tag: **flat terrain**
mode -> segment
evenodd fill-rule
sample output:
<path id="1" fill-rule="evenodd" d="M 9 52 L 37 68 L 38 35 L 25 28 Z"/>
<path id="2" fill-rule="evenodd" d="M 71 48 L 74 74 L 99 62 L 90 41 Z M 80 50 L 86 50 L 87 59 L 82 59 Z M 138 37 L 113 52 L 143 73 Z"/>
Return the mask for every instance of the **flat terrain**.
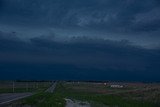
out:
<path id="1" fill-rule="evenodd" d="M 58 82 L 53 82 L 51 86 L 51 87 L 48 88 L 45 92 L 53 93 L 56 87 L 57 83 Z"/>
<path id="2" fill-rule="evenodd" d="M 38 92 L 42 92 L 51 86 L 51 83 L 49 82 L 38 82 L 26 81 L 28 82 L 24 81 L 26 82 L 22 81 L 24 82 L 20 81 L 22 82 L 18 81 L 0 81 L 0 107 L 3 106 L 7 105 L 15 101 L 26 98 L 27 97 L 31 96 Z"/>
<path id="3" fill-rule="evenodd" d="M 0 94 L 0 106 L 4 105 L 9 103 L 23 98 L 28 97 L 34 95 L 31 93 L 8 93 L 6 94 Z"/>
<path id="4" fill-rule="evenodd" d="M 71 106 L 78 107 L 125 107 L 160 107 L 160 84 L 156 83 L 136 83 L 106 82 L 107 83 L 101 82 L 58 82 L 55 84 L 50 84 L 50 88 L 47 89 L 50 91 L 42 91 L 38 92 L 32 96 L 29 97 L 15 102 L 11 104 L 12 106 L 21 107 L 26 107 L 24 106 L 31 107 L 67 107 Z M 117 87 L 112 87 L 112 85 L 115 86 L 119 86 Z"/>
<path id="5" fill-rule="evenodd" d="M 42 91 L 48 88 L 51 84 L 51 82 L 45 82 L 41 81 L 43 82 L 39 81 L 40 82 L 36 81 L 34 82 L 32 81 L 0 81 L 0 93 L 20 93 L 29 92 L 33 92 Z"/>

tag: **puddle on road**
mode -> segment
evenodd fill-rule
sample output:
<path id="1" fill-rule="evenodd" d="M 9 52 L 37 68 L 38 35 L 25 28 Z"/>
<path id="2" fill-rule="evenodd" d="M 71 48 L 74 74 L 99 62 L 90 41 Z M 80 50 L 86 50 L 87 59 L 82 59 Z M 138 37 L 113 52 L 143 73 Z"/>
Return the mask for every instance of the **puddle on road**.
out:
<path id="1" fill-rule="evenodd" d="M 84 102 L 75 100 L 74 101 L 70 99 L 65 99 L 66 101 L 66 107 L 91 107 L 89 103 L 88 102 Z"/>

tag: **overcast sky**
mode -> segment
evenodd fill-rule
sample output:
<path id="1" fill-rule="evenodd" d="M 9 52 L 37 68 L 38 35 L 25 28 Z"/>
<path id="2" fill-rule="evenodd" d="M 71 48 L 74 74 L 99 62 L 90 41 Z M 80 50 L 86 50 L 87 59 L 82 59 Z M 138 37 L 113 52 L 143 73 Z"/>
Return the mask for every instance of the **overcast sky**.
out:
<path id="1" fill-rule="evenodd" d="M 158 0 L 0 0 L 0 74 L 1 72 L 0 78 L 5 79 L 67 79 L 96 80 L 119 80 L 142 81 L 160 81 L 159 77 L 160 75 L 160 1 Z M 15 75 L 7 75 L 12 73 Z"/>

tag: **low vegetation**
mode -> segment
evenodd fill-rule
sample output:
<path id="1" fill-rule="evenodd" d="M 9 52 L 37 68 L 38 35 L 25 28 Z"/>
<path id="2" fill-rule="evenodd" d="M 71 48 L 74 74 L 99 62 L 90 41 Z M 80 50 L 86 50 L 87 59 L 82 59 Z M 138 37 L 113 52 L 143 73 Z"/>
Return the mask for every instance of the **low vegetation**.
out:
<path id="1" fill-rule="evenodd" d="M 22 107 L 27 105 L 27 107 L 65 107 L 66 104 L 65 99 L 66 98 L 74 100 L 86 101 L 90 103 L 92 107 L 160 107 L 160 95 L 159 89 L 158 91 L 153 90 L 150 92 L 152 92 L 150 96 L 152 96 L 152 97 L 145 99 L 149 94 L 148 92 L 151 90 L 147 90 L 143 91 L 144 88 L 138 88 L 137 92 L 136 90 L 135 92 L 135 86 L 133 89 L 128 87 L 123 89 L 113 89 L 102 84 L 98 85 L 100 84 L 81 83 L 71 83 L 61 82 L 59 83 L 58 83 L 54 93 L 50 93 L 40 92 L 30 97 L 19 101 L 13 104 L 13 106 L 16 105 L 15 107 L 18 107 L 19 104 Z M 155 94 L 156 93 L 155 97 L 151 95 Z"/>
<path id="2" fill-rule="evenodd" d="M 36 81 L 38 82 L 28 81 L 13 81 L 15 82 L 11 81 L 0 81 L 0 93 L 16 93 L 31 92 L 40 92 L 46 90 L 51 84 L 50 82 Z"/>
<path id="3" fill-rule="evenodd" d="M 84 101 L 88 101 L 89 102 L 94 106 L 95 103 L 99 104 L 106 105 L 113 107 L 142 107 L 157 107 L 155 106 L 159 107 L 158 106 L 157 102 L 156 104 L 152 102 L 148 101 L 144 101 L 134 100 L 131 98 L 127 98 L 126 100 L 126 96 L 122 96 L 121 94 L 104 94 L 97 92 L 99 93 L 93 92 L 88 92 L 84 89 L 79 90 L 78 88 L 78 91 L 73 87 L 69 85 L 58 84 L 60 85 L 56 88 L 60 88 L 57 91 L 60 93 L 62 93 L 63 97 L 67 97 L 67 98 L 80 100 Z M 123 91 L 121 92 L 125 92 L 121 89 L 118 89 Z M 79 85 L 80 87 L 82 86 L 80 85 Z"/>

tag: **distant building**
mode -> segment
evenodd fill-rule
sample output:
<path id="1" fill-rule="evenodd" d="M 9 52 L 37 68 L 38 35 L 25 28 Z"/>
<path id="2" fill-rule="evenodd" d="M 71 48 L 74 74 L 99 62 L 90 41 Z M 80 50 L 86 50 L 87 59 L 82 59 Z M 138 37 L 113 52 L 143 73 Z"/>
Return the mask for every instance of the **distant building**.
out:
<path id="1" fill-rule="evenodd" d="M 111 88 L 123 88 L 125 86 L 121 85 L 110 85 Z"/>
<path id="2" fill-rule="evenodd" d="M 105 87 L 107 84 L 108 83 L 104 83 Z"/>

